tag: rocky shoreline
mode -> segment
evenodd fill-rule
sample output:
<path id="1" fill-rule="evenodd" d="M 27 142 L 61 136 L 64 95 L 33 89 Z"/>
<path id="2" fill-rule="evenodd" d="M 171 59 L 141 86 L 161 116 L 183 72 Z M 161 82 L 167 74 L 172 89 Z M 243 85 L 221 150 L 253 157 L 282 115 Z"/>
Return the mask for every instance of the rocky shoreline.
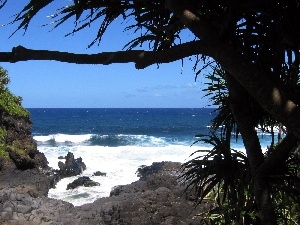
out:
<path id="1" fill-rule="evenodd" d="M 91 203 L 76 207 L 69 203 L 61 200 L 53 199 L 47 197 L 50 188 L 53 188 L 58 180 L 64 177 L 78 175 L 85 169 L 85 165 L 80 158 L 75 160 L 73 154 L 69 153 L 65 159 L 65 163 L 59 163 L 59 172 L 48 167 L 48 163 L 43 153 L 38 151 L 36 144 L 31 135 L 31 122 L 28 114 L 25 109 L 18 115 L 14 112 L 9 112 L 0 107 L 0 206 L 0 224 L 23 225 L 88 225 L 92 224 L 109 225 L 150 225 L 163 224 L 168 225 L 191 224 L 198 224 L 201 218 L 197 215 L 203 210 L 212 206 L 210 202 L 205 202 L 199 207 L 195 208 L 195 198 L 191 192 L 184 192 L 185 186 L 177 179 L 181 164 L 172 162 L 160 162 L 154 163 L 150 166 L 143 166 L 138 169 L 139 180 L 130 184 L 116 187 L 112 190 L 109 197 L 101 198 Z M 88 181 L 91 186 L 91 182 L 87 177 L 82 180 Z M 98 171 L 97 176 L 106 174 Z"/>
<path id="2" fill-rule="evenodd" d="M 195 204 L 194 199 L 189 192 L 184 192 L 185 186 L 180 183 L 177 178 L 178 172 L 180 168 L 180 163 L 168 162 L 159 162 L 147 167 L 143 167 L 139 169 L 140 179 L 132 184 L 115 187 L 111 192 L 110 197 L 101 198 L 92 203 L 87 204 L 75 207 L 71 204 L 65 201 L 48 198 L 47 195 L 49 189 L 54 183 L 54 178 L 52 172 L 47 170 L 39 171 L 37 170 L 13 171 L 9 174 L 1 174 L 0 187 L 0 224 L 41 224 L 48 225 L 68 224 L 72 225 L 81 224 L 101 224 L 105 225 L 114 224 L 142 225 L 159 224 L 199 224 L 200 217 L 196 216 L 206 208 L 211 207 L 211 202 L 204 202 L 200 207 L 194 208 Z"/>

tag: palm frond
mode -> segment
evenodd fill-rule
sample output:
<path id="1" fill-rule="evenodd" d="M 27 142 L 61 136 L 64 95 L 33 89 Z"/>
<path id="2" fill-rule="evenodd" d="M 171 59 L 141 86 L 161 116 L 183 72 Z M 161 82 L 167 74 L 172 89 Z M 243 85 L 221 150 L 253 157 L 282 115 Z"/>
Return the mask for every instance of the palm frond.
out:
<path id="1" fill-rule="evenodd" d="M 45 7 L 50 4 L 54 0 L 30 0 L 30 1 L 16 16 L 12 23 L 19 22 L 20 22 L 19 26 L 18 27 L 14 33 L 12 35 L 16 32 L 21 29 L 24 29 L 26 33 L 26 31 L 31 21 L 38 12 Z"/>
<path id="2" fill-rule="evenodd" d="M 0 0 L 0 9 L 4 7 L 4 6 L 7 2 L 7 0 Z"/>

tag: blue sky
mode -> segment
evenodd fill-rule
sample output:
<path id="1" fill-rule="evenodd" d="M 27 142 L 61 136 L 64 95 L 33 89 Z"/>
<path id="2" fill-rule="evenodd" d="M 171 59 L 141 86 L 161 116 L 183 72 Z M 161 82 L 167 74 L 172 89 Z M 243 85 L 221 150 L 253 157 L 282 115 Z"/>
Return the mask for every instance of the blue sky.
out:
<path id="1" fill-rule="evenodd" d="M 207 100 L 203 98 L 204 80 L 199 78 L 195 81 L 195 74 L 192 69 L 193 65 L 187 58 L 182 69 L 181 61 L 174 62 L 168 64 L 154 65 L 142 70 L 136 70 L 133 63 L 126 64 L 96 65 L 82 65 L 70 64 L 52 61 L 32 61 L 11 63 L 0 63 L 8 71 L 11 81 L 9 88 L 15 94 L 23 97 L 23 106 L 30 108 L 49 107 L 47 108 L 64 107 L 113 108 L 132 107 L 161 107 L 196 108 L 208 106 Z M 10 38 L 10 34 L 16 29 L 16 25 L 0 26 L 0 51 L 10 51 L 14 46 L 22 45 L 27 48 L 64 51 L 89 54 L 107 51 L 121 50 L 124 45 L 134 37 L 129 32 L 123 33 L 124 26 L 121 20 L 116 22 L 115 26 L 109 28 L 100 45 L 96 45 L 87 50 L 88 44 L 93 40 L 97 31 L 96 25 L 73 36 L 64 37 L 65 34 L 72 30 L 73 26 L 72 22 L 50 32 L 52 25 L 42 27 L 43 24 L 50 23 L 53 19 L 45 17 L 54 13 L 58 5 L 54 4 L 42 11 L 31 24 L 24 36 L 22 29 Z M 21 0 L 15 1 L 9 0 L 8 5 L 1 10 L 0 19 L 0 24 L 5 24 L 12 20 L 12 15 L 22 8 L 28 0 Z M 69 5 L 69 0 L 60 0 L 60 4 Z"/>

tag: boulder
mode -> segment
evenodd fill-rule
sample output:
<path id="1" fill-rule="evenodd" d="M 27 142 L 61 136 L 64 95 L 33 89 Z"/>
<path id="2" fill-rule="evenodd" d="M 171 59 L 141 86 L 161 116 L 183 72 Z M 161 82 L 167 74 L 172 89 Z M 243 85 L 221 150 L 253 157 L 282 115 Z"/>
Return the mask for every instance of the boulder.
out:
<path id="1" fill-rule="evenodd" d="M 107 173 L 102 172 L 98 171 L 97 171 L 93 173 L 93 176 L 106 176 Z"/>
<path id="2" fill-rule="evenodd" d="M 136 173 L 139 178 L 140 176 L 140 180 L 145 180 L 148 176 L 159 172 L 163 174 L 168 173 L 168 174 L 176 176 L 176 173 L 178 173 L 181 167 L 181 164 L 177 162 L 178 163 L 172 162 L 165 161 L 161 162 L 153 162 L 152 165 L 149 166 L 143 165 L 139 167 Z"/>
<path id="3" fill-rule="evenodd" d="M 80 177 L 67 185 L 67 190 L 72 189 L 74 189 L 80 186 L 89 187 L 96 186 L 100 186 L 100 184 L 99 183 L 92 180 L 88 177 L 84 176 L 82 177 Z"/>
<path id="4" fill-rule="evenodd" d="M 74 157 L 73 153 L 69 152 L 65 158 L 65 163 L 64 163 L 60 161 L 58 163 L 59 170 L 57 171 L 59 176 L 62 178 L 73 176 L 76 176 L 82 173 L 82 171 L 86 169 L 86 166 L 81 157 L 76 159 Z"/>

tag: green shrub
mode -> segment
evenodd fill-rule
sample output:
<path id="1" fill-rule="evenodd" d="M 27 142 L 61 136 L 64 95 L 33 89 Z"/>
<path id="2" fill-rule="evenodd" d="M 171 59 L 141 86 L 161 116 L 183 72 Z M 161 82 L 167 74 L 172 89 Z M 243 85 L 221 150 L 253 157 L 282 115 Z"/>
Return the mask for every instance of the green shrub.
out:
<path id="1" fill-rule="evenodd" d="M 5 70 L 0 66 L 0 111 L 1 109 L 12 115 L 10 116 L 24 117 L 28 118 L 29 116 L 29 112 L 21 106 L 22 98 L 14 95 L 8 90 L 7 85 L 10 81 L 7 71 Z"/>
<path id="2" fill-rule="evenodd" d="M 29 116 L 29 112 L 21 106 L 21 101 L 22 101 L 21 97 L 14 96 L 12 93 L 7 90 L 0 93 L 0 108 L 8 113 L 10 114 L 8 115 L 19 117 L 24 117 L 28 118 Z"/>
<path id="3" fill-rule="evenodd" d="M 0 158 L 8 159 L 9 158 L 9 154 L 6 150 L 5 152 L 4 146 L 5 148 L 5 142 L 4 138 L 5 134 L 5 129 L 2 127 L 0 127 Z"/>
<path id="4" fill-rule="evenodd" d="M 4 150 L 4 146 L 2 145 L 0 145 L 0 158 L 9 159 L 9 153 L 8 152 Z"/>

